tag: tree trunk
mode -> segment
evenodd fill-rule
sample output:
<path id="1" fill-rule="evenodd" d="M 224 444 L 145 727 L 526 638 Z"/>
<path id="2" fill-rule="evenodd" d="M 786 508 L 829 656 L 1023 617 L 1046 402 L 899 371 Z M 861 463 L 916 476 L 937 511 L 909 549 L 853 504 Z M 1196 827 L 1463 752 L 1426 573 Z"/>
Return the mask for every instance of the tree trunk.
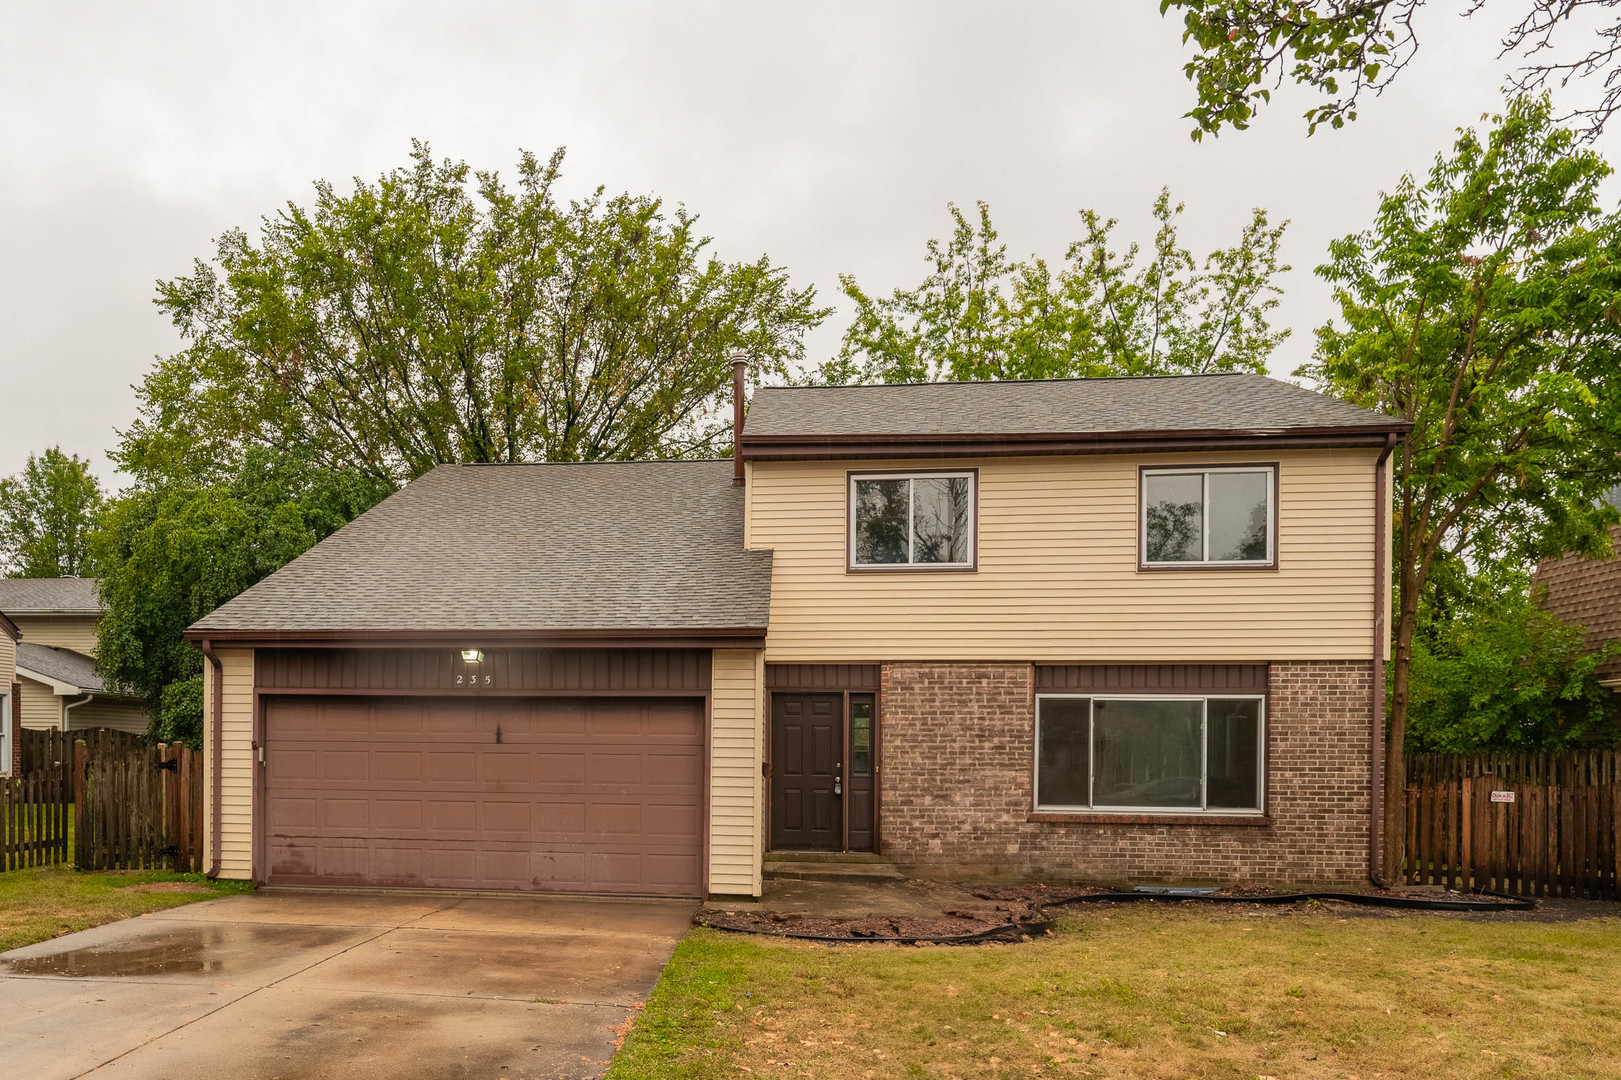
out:
<path id="1" fill-rule="evenodd" d="M 1418 588 L 1409 566 L 1404 565 L 1392 664 L 1392 688 L 1386 726 L 1384 786 L 1383 875 L 1388 885 L 1400 884 L 1405 873 L 1406 863 L 1405 839 L 1406 779 L 1404 748 L 1407 719 L 1413 633 L 1415 629 Z"/>

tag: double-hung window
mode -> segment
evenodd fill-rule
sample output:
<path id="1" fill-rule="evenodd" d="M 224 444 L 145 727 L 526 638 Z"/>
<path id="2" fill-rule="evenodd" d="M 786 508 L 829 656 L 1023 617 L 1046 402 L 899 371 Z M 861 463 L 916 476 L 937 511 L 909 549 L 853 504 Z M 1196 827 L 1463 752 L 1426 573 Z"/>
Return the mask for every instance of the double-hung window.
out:
<path id="1" fill-rule="evenodd" d="M 1041 695 L 1037 701 L 1035 810 L 1054 812 L 1090 812 L 1259 814 L 1263 808 L 1264 732 L 1264 698 L 1257 696 L 1168 696 L 1164 697 Z"/>
<path id="2" fill-rule="evenodd" d="M 896 569 L 970 569 L 974 566 L 976 501 L 975 472 L 938 472 L 851 474 L 849 478 L 849 568 L 853 570 Z"/>
<path id="3" fill-rule="evenodd" d="M 1141 564 L 1148 568 L 1181 567 L 1273 567 L 1276 563 L 1275 511 L 1276 465 L 1200 468 L 1146 468 L 1141 471 L 1140 520 Z"/>

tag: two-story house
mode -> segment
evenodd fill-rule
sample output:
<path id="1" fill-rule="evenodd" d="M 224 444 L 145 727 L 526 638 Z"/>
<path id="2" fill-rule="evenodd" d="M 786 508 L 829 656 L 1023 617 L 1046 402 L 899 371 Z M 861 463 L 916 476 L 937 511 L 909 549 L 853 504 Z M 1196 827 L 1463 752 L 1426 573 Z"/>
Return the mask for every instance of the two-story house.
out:
<path id="1" fill-rule="evenodd" d="M 767 851 L 876 852 L 911 872 L 1078 879 L 1352 884 L 1366 879 L 1375 841 L 1389 546 L 1385 464 L 1404 423 L 1258 375 L 757 389 L 745 419 L 738 371 L 738 454 L 734 460 L 444 467 L 432 471 L 190 629 L 206 656 L 209 854 L 219 874 L 275 883 L 385 885 L 683 895 L 759 893 Z"/>
<path id="2" fill-rule="evenodd" d="M 15 648 L 19 690 L 15 709 L 21 728 L 77 730 L 104 727 L 143 734 L 148 728 L 148 713 L 139 698 L 105 684 L 94 668 L 101 611 L 94 578 L 0 578 L 0 611 L 6 612 L 23 635 Z"/>

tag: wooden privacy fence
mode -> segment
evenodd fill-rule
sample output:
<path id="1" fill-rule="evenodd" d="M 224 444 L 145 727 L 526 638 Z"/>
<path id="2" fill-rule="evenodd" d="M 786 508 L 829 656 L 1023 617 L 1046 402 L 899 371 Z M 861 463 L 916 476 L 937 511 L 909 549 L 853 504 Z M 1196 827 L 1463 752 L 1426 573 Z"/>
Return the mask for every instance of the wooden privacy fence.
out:
<path id="1" fill-rule="evenodd" d="M 71 760 L 72 741 L 62 731 L 55 729 L 23 729 L 18 732 L 22 774 L 60 767 Z"/>
<path id="2" fill-rule="evenodd" d="M 1612 750 L 1573 753 L 1486 753 L 1467 755 L 1413 755 L 1407 759 L 1406 816 L 1406 883 L 1537 896 L 1621 898 L 1621 860 L 1617 840 L 1621 832 L 1621 753 Z"/>
<path id="3" fill-rule="evenodd" d="M 0 872 L 63 862 L 68 858 L 68 837 L 70 829 L 71 789 L 68 769 L 64 767 L 23 772 L 11 777 L 0 777 Z"/>
<path id="4" fill-rule="evenodd" d="M 87 739 L 76 746 L 77 814 L 74 861 L 79 870 L 170 869 L 199 873 L 202 868 L 202 755 L 180 744 L 119 746 L 116 739 L 94 746 Z"/>

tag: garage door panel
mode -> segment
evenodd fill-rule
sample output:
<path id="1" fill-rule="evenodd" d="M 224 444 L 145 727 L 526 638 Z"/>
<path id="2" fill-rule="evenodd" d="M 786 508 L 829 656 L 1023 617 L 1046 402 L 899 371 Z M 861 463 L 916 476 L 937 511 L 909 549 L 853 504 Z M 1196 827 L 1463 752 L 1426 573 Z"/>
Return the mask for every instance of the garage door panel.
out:
<path id="1" fill-rule="evenodd" d="M 695 895 L 701 890 L 702 703 L 698 701 L 355 698 L 333 705 L 329 699 L 271 698 L 266 704 L 268 869 L 271 881 L 292 884 L 359 884 Z"/>
<path id="2" fill-rule="evenodd" d="M 320 751 L 317 768 L 319 780 L 324 783 L 364 783 L 371 778 L 371 751 L 363 750 Z"/>

